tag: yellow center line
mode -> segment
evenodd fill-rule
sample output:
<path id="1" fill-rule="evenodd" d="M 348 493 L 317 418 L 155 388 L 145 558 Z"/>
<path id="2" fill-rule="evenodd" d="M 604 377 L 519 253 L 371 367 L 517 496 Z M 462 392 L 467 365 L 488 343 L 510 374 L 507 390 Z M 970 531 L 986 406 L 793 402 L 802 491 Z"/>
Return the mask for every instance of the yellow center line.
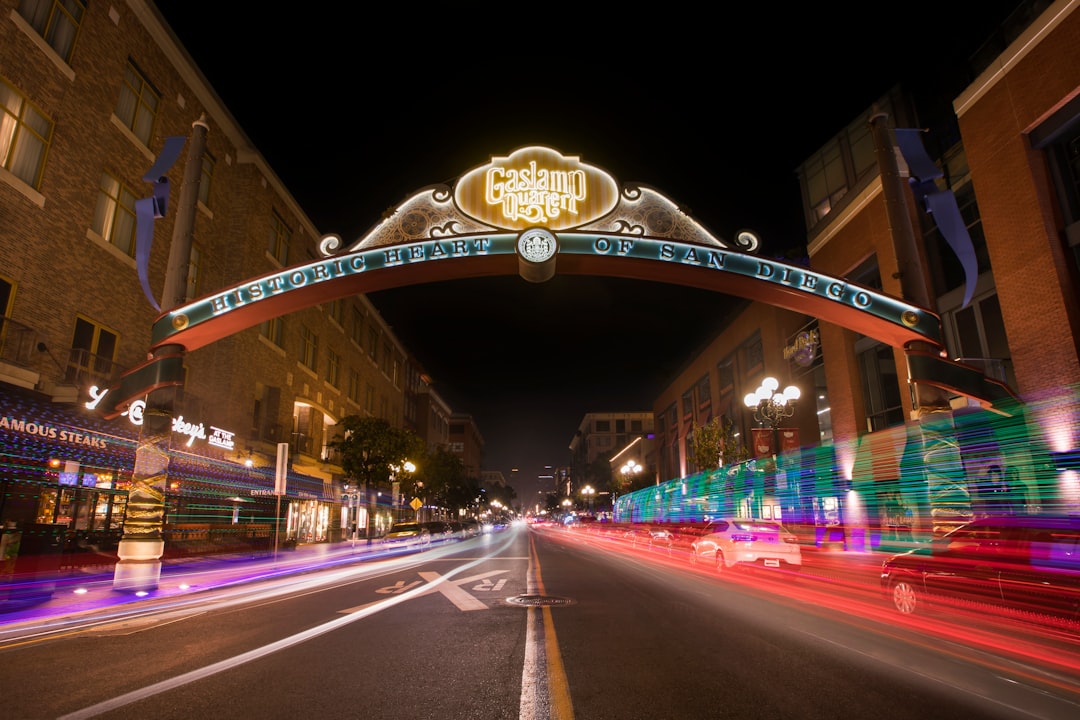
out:
<path id="1" fill-rule="evenodd" d="M 574 714 L 566 673 L 561 657 L 550 607 L 544 606 L 542 610 L 544 629 L 544 654 L 546 658 L 546 670 L 551 716 L 551 720 L 573 720 Z M 546 594 L 543 583 L 540 564 L 536 553 L 534 539 L 530 532 L 530 558 L 537 594 L 541 596 Z"/>

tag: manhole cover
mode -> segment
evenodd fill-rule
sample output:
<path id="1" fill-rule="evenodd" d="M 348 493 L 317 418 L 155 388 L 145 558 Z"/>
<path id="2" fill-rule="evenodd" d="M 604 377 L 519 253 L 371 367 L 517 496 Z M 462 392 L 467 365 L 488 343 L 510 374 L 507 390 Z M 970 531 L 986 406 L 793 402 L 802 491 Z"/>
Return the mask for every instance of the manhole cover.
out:
<path id="1" fill-rule="evenodd" d="M 506 602 L 516 605 L 527 606 L 546 606 L 569 605 L 573 604 L 572 600 L 565 598 L 541 595 L 521 595 L 516 597 L 507 598 Z"/>

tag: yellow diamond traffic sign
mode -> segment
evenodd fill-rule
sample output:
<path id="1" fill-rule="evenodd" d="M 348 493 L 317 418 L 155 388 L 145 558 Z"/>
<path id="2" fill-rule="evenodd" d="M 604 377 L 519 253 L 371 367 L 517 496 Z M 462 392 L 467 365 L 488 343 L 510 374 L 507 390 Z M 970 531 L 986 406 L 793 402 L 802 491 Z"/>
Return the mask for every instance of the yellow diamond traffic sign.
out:
<path id="1" fill-rule="evenodd" d="M 410 507 L 415 510 L 419 510 L 423 504 L 418 498 L 414 498 L 410 503 Z"/>

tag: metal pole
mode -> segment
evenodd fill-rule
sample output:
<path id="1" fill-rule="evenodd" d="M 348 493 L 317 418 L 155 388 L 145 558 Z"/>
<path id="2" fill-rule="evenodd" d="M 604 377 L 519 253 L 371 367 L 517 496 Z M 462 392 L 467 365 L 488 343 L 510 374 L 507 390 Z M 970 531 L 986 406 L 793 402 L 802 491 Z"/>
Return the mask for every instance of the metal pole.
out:
<path id="1" fill-rule="evenodd" d="M 932 310 L 931 296 L 919 249 L 916 243 L 906 194 L 905 181 L 901 177 L 888 124 L 887 113 L 878 112 L 871 116 L 870 122 L 894 252 L 898 265 L 898 277 L 904 299 Z M 917 416 L 937 412 L 950 411 L 950 405 L 945 391 L 938 387 L 921 383 L 912 383 L 913 410 Z M 936 354 L 940 349 L 923 341 L 912 341 L 907 349 L 927 351 Z"/>
<path id="2" fill-rule="evenodd" d="M 114 572 L 114 588 L 126 590 L 151 590 L 157 588 L 164 548 L 163 532 L 165 509 L 164 485 L 168 475 L 171 422 L 175 407 L 176 387 L 169 387 L 150 392 L 146 399 L 147 409 L 142 439 L 136 453 L 132 487 L 129 492 L 128 511 L 118 549 L 118 560 Z M 173 231 L 160 311 L 165 312 L 185 302 L 192 233 L 208 125 L 204 114 L 194 123 Z M 185 349 L 178 345 L 164 345 L 152 351 L 155 358 L 184 354 Z"/>
<path id="3" fill-rule="evenodd" d="M 277 559 L 279 538 L 279 532 L 281 520 L 280 514 L 281 500 L 281 496 L 279 493 L 276 497 L 275 530 L 274 539 L 274 547 L 273 558 L 276 563 Z"/>

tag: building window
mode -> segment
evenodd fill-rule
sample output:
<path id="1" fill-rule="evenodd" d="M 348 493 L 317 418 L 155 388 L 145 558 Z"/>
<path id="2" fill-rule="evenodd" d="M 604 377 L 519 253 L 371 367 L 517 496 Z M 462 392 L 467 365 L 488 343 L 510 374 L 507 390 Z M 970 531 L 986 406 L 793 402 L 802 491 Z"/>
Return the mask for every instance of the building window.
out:
<path id="1" fill-rule="evenodd" d="M 40 189 L 40 183 L 53 128 L 53 122 L 34 106 L 12 86 L 0 77 L 0 165 L 36 190 Z"/>
<path id="2" fill-rule="evenodd" d="M 317 369 L 318 343 L 318 338 L 310 328 L 303 324 L 300 331 L 301 344 L 300 345 L 300 363 L 313 371 Z"/>
<path id="3" fill-rule="evenodd" d="M 136 197 L 132 190 L 108 173 L 103 173 L 100 180 L 99 191 L 93 219 L 92 229 L 104 239 L 115 246 L 128 256 L 134 258 L 136 251 L 136 218 L 135 205 Z"/>
<path id="4" fill-rule="evenodd" d="M 337 389 L 339 377 L 340 359 L 338 355 L 334 350 L 330 349 L 327 354 L 327 364 L 325 381 Z"/>
<path id="5" fill-rule="evenodd" d="M 365 386 L 364 403 L 364 410 L 370 415 L 374 415 L 375 403 L 375 389 L 371 383 L 367 383 Z"/>
<path id="6" fill-rule="evenodd" d="M 691 387 L 682 394 L 681 402 L 683 418 L 688 419 L 692 417 L 694 408 L 693 393 L 693 388 Z"/>
<path id="7" fill-rule="evenodd" d="M 861 374 L 866 411 L 867 432 L 873 432 L 905 423 L 900 390 L 900 385 L 892 347 L 867 338 L 855 345 Z M 870 347 L 860 350 L 860 343 L 872 343 Z"/>
<path id="8" fill-rule="evenodd" d="M 996 291 L 987 294 L 974 296 L 967 307 L 942 313 L 942 323 L 953 358 L 979 367 L 985 375 L 1015 387 L 1016 383 L 1011 358 L 1011 353 L 1001 312 L 1000 303 Z"/>
<path id="9" fill-rule="evenodd" d="M 343 308 L 343 302 L 340 298 L 334 300 L 329 303 L 328 312 L 330 319 L 334 321 L 339 327 L 344 327 Z"/>
<path id="10" fill-rule="evenodd" d="M 392 349 L 388 345 L 384 343 L 381 367 L 382 372 L 389 377 L 391 372 Z"/>
<path id="11" fill-rule="evenodd" d="M 611 432 L 611 424 L 609 420 L 596 420 L 595 425 L 595 432 L 599 433 L 602 432 Z"/>
<path id="12" fill-rule="evenodd" d="M 198 193 L 198 201 L 208 208 L 210 208 L 209 199 L 214 170 L 216 165 L 214 157 L 208 152 L 205 152 L 202 160 L 201 177 Z"/>
<path id="13" fill-rule="evenodd" d="M 763 355 L 764 355 L 762 342 L 759 336 L 755 336 L 745 347 L 746 371 L 749 374 L 760 372 L 763 368 Z"/>
<path id="14" fill-rule="evenodd" d="M 711 390 L 710 375 L 707 373 L 699 379 L 696 387 L 697 403 L 699 409 L 707 416 L 708 412 L 711 408 Z M 710 418 L 706 418 L 705 423 Z"/>
<path id="15" fill-rule="evenodd" d="M 368 332 L 369 337 L 368 348 L 369 357 L 373 360 L 377 357 L 377 349 L 380 337 L 380 333 L 377 327 L 371 326 Z"/>
<path id="16" fill-rule="evenodd" d="M 734 358 L 730 356 L 720 361 L 717 365 L 718 385 L 719 392 L 723 393 L 732 391 L 735 383 Z"/>
<path id="17" fill-rule="evenodd" d="M 65 381 L 79 386 L 112 379 L 115 355 L 118 345 L 118 335 L 110 330 L 82 317 L 77 317 L 75 326 Z"/>
<path id="18" fill-rule="evenodd" d="M 195 298 L 200 297 L 202 253 L 199 247 L 193 244 L 190 251 L 188 268 L 186 294 L 186 299 L 190 301 Z"/>
<path id="19" fill-rule="evenodd" d="M 11 300 L 14 294 L 14 285 L 8 278 L 0 277 L 0 318 L 7 318 L 10 308 Z M 0 331 L 4 330 L 4 326 L 0 325 Z"/>
<path id="20" fill-rule="evenodd" d="M 358 404 L 360 403 L 361 383 L 361 378 L 359 373 L 357 370 L 351 369 L 349 375 L 348 395 L 349 399 Z"/>
<path id="21" fill-rule="evenodd" d="M 351 339 L 359 348 L 363 349 L 363 342 L 364 312 L 359 308 L 353 305 L 352 310 Z"/>
<path id="22" fill-rule="evenodd" d="M 273 318 L 260 324 L 260 334 L 275 345 L 279 347 L 283 347 L 283 318 Z"/>
<path id="23" fill-rule="evenodd" d="M 289 256 L 292 232 L 281 217 L 274 211 L 271 217 L 267 248 L 267 252 L 281 265 L 287 265 Z"/>
<path id="24" fill-rule="evenodd" d="M 19 12 L 26 21 L 65 62 L 69 64 L 85 9 L 85 2 L 81 0 L 21 0 L 19 4 Z"/>
<path id="25" fill-rule="evenodd" d="M 160 102 L 160 95 L 149 83 L 138 69 L 129 61 L 125 69 L 124 78 L 116 110 L 116 114 L 120 119 L 144 145 L 149 146 Z"/>
<path id="26" fill-rule="evenodd" d="M 400 387 L 401 365 L 400 359 L 395 357 L 392 362 L 392 366 L 391 379 L 394 387 Z"/>

